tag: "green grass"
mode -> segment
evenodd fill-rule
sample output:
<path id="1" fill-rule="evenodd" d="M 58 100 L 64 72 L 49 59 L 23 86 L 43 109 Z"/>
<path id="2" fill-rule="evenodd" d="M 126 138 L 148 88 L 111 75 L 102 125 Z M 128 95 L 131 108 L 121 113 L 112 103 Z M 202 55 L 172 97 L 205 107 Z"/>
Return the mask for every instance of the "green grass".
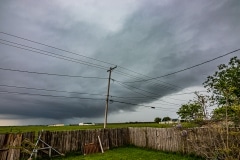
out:
<path id="1" fill-rule="evenodd" d="M 47 131 L 61 131 L 78 130 L 95 129 L 99 129 L 103 128 L 103 124 L 97 124 L 99 125 L 87 126 L 0 126 L 0 133 L 18 133 L 29 132 L 33 131 L 37 132 L 42 130 Z M 113 123 L 107 125 L 107 128 L 117 128 L 136 127 L 147 127 L 162 128 L 166 128 L 173 127 L 173 124 L 166 124 L 148 123 Z M 188 128 L 192 127 L 196 127 L 196 124 L 192 123 L 182 123 L 183 127 Z"/>
<path id="2" fill-rule="evenodd" d="M 93 154 L 84 156 L 85 155 L 79 155 L 62 157 L 58 157 L 51 159 L 54 160 L 201 160 L 201 158 L 195 157 L 188 155 L 184 155 L 177 153 L 168 153 L 160 151 L 153 150 L 140 148 L 129 146 L 131 147 L 114 148 L 116 149 L 109 150 L 102 154 L 102 153 Z"/>
<path id="3" fill-rule="evenodd" d="M 49 131 L 61 131 L 78 130 L 95 129 L 99 129 L 103 128 L 103 124 L 97 124 L 99 125 L 83 126 L 1 126 L 0 129 L 0 133 L 17 133 L 35 131 L 42 131 L 40 130 Z M 108 123 L 107 128 L 117 128 L 136 127 L 158 127 L 162 128 L 171 127 L 172 125 L 171 126 L 167 124 L 148 123 L 119 123 L 117 124 L 109 124 Z"/>

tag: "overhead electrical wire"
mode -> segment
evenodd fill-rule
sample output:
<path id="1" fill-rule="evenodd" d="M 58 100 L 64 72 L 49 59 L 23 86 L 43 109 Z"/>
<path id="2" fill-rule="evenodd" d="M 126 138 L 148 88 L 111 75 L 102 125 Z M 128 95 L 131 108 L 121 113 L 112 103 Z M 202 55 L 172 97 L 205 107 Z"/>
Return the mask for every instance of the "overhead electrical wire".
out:
<path id="1" fill-rule="evenodd" d="M 99 100 L 103 101 L 106 99 L 92 98 L 80 97 L 76 97 L 70 96 L 72 97 L 66 96 L 53 95 L 45 94 L 38 94 L 34 93 L 18 92 L 6 91 L 0 90 L 0 94 L 14 94 L 23 95 L 38 96 L 48 97 L 61 98 L 69 98 L 74 99 L 89 100 Z M 153 109 L 158 108 L 170 110 L 168 109 L 176 109 L 174 108 L 168 108 L 160 107 L 150 106 L 138 104 L 131 103 L 129 102 L 125 102 L 113 100 L 110 100 L 110 102 L 115 102 L 125 104 L 140 106 L 148 107 Z M 3 86 L 7 86 L 5 85 L 0 85 Z M 19 87 L 22 88 L 26 88 L 24 87 Z M 17 88 L 19 88 L 18 86 Z"/>
<path id="2" fill-rule="evenodd" d="M 85 65 L 101 69 L 105 70 L 109 70 L 108 69 L 107 67 L 102 65 L 96 64 L 86 61 L 81 60 L 79 59 L 73 58 L 66 56 L 61 55 L 48 51 L 47 51 L 33 47 L 29 46 L 14 42 L 2 39 L 0 39 L 0 41 L 4 41 L 5 42 L 0 42 L 0 44 L 3 44 L 12 47 L 18 48 L 23 50 L 27 50 L 28 51 L 33 52 L 47 56 L 48 56 L 60 59 Z M 134 76 L 120 71 L 116 71 L 117 73 L 131 78 L 135 78 L 140 79 L 136 76 Z M 3 43 L 6 42 L 8 43 Z M 12 44 L 7 44 L 10 43 Z M 14 44 L 16 45 L 13 45 Z M 16 46 L 17 45 L 19 46 Z M 23 48 L 24 47 L 26 48 Z"/>
<path id="3" fill-rule="evenodd" d="M 175 105 L 177 104 L 166 104 L 154 102 L 150 103 L 154 105 L 156 104 L 157 105 L 162 105 L 173 106 L 177 106 L 177 107 L 181 106 L 181 104 Z"/>
<path id="4" fill-rule="evenodd" d="M 79 56 L 89 59 L 103 63 L 110 65 L 116 65 L 105 61 L 90 57 L 83 55 L 73 52 L 67 50 L 52 46 L 42 43 L 32 40 L 22 37 L 15 35 L 0 31 L 1 34 L 3 34 L 13 37 L 24 40 L 30 42 L 44 46 L 54 49 L 68 53 Z M 152 77 L 145 75 L 129 69 L 118 65 L 118 68 L 122 68 L 123 69 L 139 75 L 144 76 L 149 78 L 153 78 Z M 114 72 L 116 72 L 122 75 L 132 78 L 135 77 L 133 78 L 138 78 L 139 80 L 139 77 L 133 76 L 117 70 Z M 171 84 L 170 85 L 173 87 L 173 86 L 178 87 L 177 85 Z M 168 83 L 161 81 L 161 82 L 169 85 L 170 84 Z"/>
<path id="5" fill-rule="evenodd" d="M 72 75 L 60 74 L 55 73 L 39 72 L 34 71 L 22 70 L 16 69 L 6 68 L 0 67 L 0 70 L 8 71 L 19 72 L 25 73 L 36 74 L 42 75 L 55 76 L 66 77 L 81 78 L 97 79 L 103 79 L 105 80 L 109 78 L 99 77 L 88 77 L 76 75 Z"/>
<path id="6" fill-rule="evenodd" d="M 162 96 L 164 95 L 155 94 L 157 93 L 150 92 L 146 90 L 141 89 L 133 86 L 127 85 L 119 81 L 115 80 L 113 81 L 116 81 L 117 83 L 121 83 L 121 84 L 135 89 L 148 93 L 152 95 L 155 95 L 156 97 L 159 96 L 157 97 Z M 180 99 L 171 98 L 167 97 L 170 99 L 174 100 L 178 100 Z M 181 100 L 179 101 L 184 101 L 182 100 Z"/>
<path id="7" fill-rule="evenodd" d="M 21 89 L 33 90 L 44 91 L 53 92 L 64 93 L 79 94 L 84 95 L 82 94 L 87 95 L 94 95 L 101 96 L 105 96 L 107 95 L 100 94 L 84 93 L 78 92 L 74 92 L 59 90 L 48 89 L 40 88 L 36 88 L 30 87 L 20 86 L 10 85 L 0 84 L 0 87 L 2 87 L 16 88 Z M 145 97 L 125 97 L 113 96 L 109 96 L 112 98 L 117 98 L 128 99 L 132 99 L 147 98 Z M 165 105 L 167 104 L 157 103 L 155 104 L 160 104 Z M 167 105 L 169 105 L 168 103 Z"/>
<path id="8" fill-rule="evenodd" d="M 3 34 L 13 37 L 27 41 L 37 44 L 47 47 L 61 51 L 75 55 L 83 57 L 89 59 L 103 63 L 110 65 L 114 65 L 116 64 L 110 63 L 105 61 L 90 57 L 83 55 L 70 51 L 56 47 L 49 45 L 39 42 L 25 38 L 11 34 L 4 32 L 0 31 L 1 34 Z M 138 73 L 134 71 L 118 65 L 118 67 L 129 71 L 137 74 L 143 75 L 144 74 Z"/>
<path id="9" fill-rule="evenodd" d="M 148 97 L 126 97 L 118 96 L 114 96 L 110 95 L 110 97 L 114 98 L 125 99 L 131 99 L 136 100 L 147 99 Z M 157 97 L 150 96 L 152 97 L 149 97 L 150 98 L 156 98 L 156 99 L 160 97 L 155 96 Z M 174 99 L 175 100 L 181 101 L 185 101 L 186 100 Z"/>
<path id="10" fill-rule="evenodd" d="M 195 90 L 194 92 L 190 92 L 180 93 L 179 94 L 177 93 L 175 94 L 176 93 L 169 95 L 172 96 L 179 95 L 192 94 L 196 92 Z M 206 91 L 197 91 L 198 92 L 208 92 Z"/>
<path id="11" fill-rule="evenodd" d="M 56 54 L 52 52 L 46 51 L 32 47 L 31 47 L 17 43 L 1 39 L 0 40 L 3 41 L 10 43 L 13 43 L 11 44 L 9 44 L 2 42 L 0 42 L 0 44 L 2 44 L 17 48 L 25 50 L 32 52 L 37 53 L 48 56 L 64 60 L 67 60 L 68 61 L 77 63 L 89 66 L 105 70 L 109 69 L 105 66 L 99 65 L 88 62 L 73 58 L 57 54 Z M 138 77 L 130 75 L 120 71 L 117 71 L 117 73 L 131 78 L 138 78 Z M 26 48 L 22 48 L 24 47 L 28 47 Z M 14 46 L 18 45 L 20 46 Z M 14 44 L 16 44 L 14 45 L 11 45 Z M 21 46 L 23 47 L 18 47 Z M 30 48 L 32 49 L 27 49 Z M 35 50 L 32 50 L 33 49 Z M 43 53 L 44 52 L 46 53 Z"/>
<path id="12" fill-rule="evenodd" d="M 40 52 L 37 52 L 40 51 L 41 51 L 55 55 L 57 55 L 52 57 L 58 58 L 60 58 L 55 56 L 65 57 L 63 58 L 69 58 L 67 59 L 63 59 L 66 60 L 74 60 L 74 62 L 78 61 L 82 62 L 80 63 L 83 64 L 99 68 L 102 67 L 106 67 L 104 66 L 99 65 L 95 64 L 94 64 L 87 62 L 87 63 L 84 61 L 78 59 L 74 59 L 69 57 L 56 54 L 55 53 L 42 50 L 32 47 L 31 47 L 17 43 L 1 39 L 0 40 L 10 43 L 26 47 L 37 50 L 37 51 L 32 50 L 31 50 L 17 46 L 12 45 L 4 43 L 1 44 L 3 44 L 15 47 L 26 50 L 39 53 L 42 54 L 50 56 L 53 56 L 51 55 Z M 125 72 L 124 74 L 123 72 L 122 74 L 126 76 Z M 164 87 L 168 87 L 168 88 L 170 87 L 165 85 Z M 103 69 L 108 69 L 106 68 L 100 68 Z M 60 59 L 62 59 L 61 57 Z M 136 71 L 135 73 L 137 73 Z M 168 85 L 170 85 L 169 83 Z M 162 84 L 161 86 L 163 86 Z M 82 63 L 83 62 L 85 63 Z"/>
<path id="13" fill-rule="evenodd" d="M 129 97 L 115 96 L 111 96 L 111 95 L 109 96 L 115 98 L 113 97 L 121 98 L 125 99 L 123 98 L 130 99 L 143 99 L 147 97 Z M 196 92 L 195 90 L 194 92 L 188 92 L 176 94 L 175 93 L 170 95 L 170 96 L 174 96 L 177 95 L 178 96 L 179 95 L 192 94 Z M 153 98 L 158 98 L 158 96 L 153 97 L 155 96 L 150 96 Z M 208 92 L 206 91 L 197 91 L 198 92 Z"/>
<path id="14" fill-rule="evenodd" d="M 42 88 L 38 88 L 28 87 L 22 86 L 8 85 L 0 84 L 0 87 L 7 87 L 11 88 L 26 89 L 31 90 L 46 91 L 51 92 L 66 93 L 77 94 L 92 95 L 102 96 L 106 96 L 107 95 L 99 94 L 85 93 L 77 92 L 73 92 L 60 90 L 46 89 Z"/>
<path id="15" fill-rule="evenodd" d="M 116 99 L 132 100 L 135 100 L 135 102 L 140 102 L 136 100 L 146 99 L 148 97 L 126 97 L 112 96 L 110 95 L 109 97 Z M 179 104 L 169 104 L 170 102 L 169 103 L 164 101 L 166 103 L 161 103 L 151 102 L 151 103 L 164 105 L 175 106 L 179 106 Z M 154 97 L 150 97 L 147 99 L 151 99 L 153 98 L 156 99 Z"/>
<path id="16" fill-rule="evenodd" d="M 45 94 L 37 94 L 33 93 L 19 92 L 6 91 L 0 90 L 0 94 L 14 94 L 23 95 L 38 96 L 48 97 L 61 98 L 70 98 L 75 99 L 90 100 L 104 100 L 106 99 L 92 98 L 80 97 L 76 97 L 70 96 L 72 97 L 64 96 L 51 95 Z"/>
<path id="17" fill-rule="evenodd" d="M 33 47 L 29 46 L 14 42 L 6 40 L 0 39 L 0 41 L 4 41 L 5 42 L 0 42 L 0 44 L 6 45 L 12 47 L 13 47 L 24 50 L 40 54 L 47 56 L 48 56 L 64 60 L 68 61 L 85 65 L 92 67 L 99 68 L 99 69 L 108 70 L 109 68 L 105 66 L 96 64 L 89 62 L 74 58 L 73 58 L 66 56 L 61 55 L 51 52 L 40 49 Z M 131 75 L 120 71 L 114 71 L 121 75 L 126 76 L 132 78 L 136 78 L 134 79 L 138 80 L 140 79 L 136 76 Z M 3 43 L 6 42 L 8 43 Z M 12 44 L 7 44 L 10 43 Z M 14 44 L 16 45 L 13 45 Z M 16 46 L 17 45 L 19 46 Z"/>
<path id="18" fill-rule="evenodd" d="M 125 84 L 117 80 L 113 79 L 114 82 L 121 83 L 121 84 L 129 87 L 143 92 L 153 95 L 157 96 L 161 96 L 162 95 L 157 95 L 157 94 L 143 89 L 132 86 Z"/>
<path id="19" fill-rule="evenodd" d="M 27 41 L 37 44 L 47 47 L 61 51 L 65 52 L 79 56 L 89 59 L 104 63 L 111 65 L 116 65 L 105 61 L 104 61 L 90 57 L 86 56 L 73 52 L 63 49 L 49 45 L 39 42 L 25 38 L 11 34 L 4 32 L 0 31 L 1 34 L 3 34 L 13 37 Z"/>
<path id="20" fill-rule="evenodd" d="M 127 89 L 138 94 L 143 96 L 149 99 L 155 99 L 159 101 L 165 102 L 165 103 L 178 105 L 178 104 L 170 102 L 165 101 L 163 100 L 159 100 L 161 99 L 150 96 L 144 94 L 140 92 L 138 92 L 129 88 L 130 87 L 125 84 L 121 83 L 118 82 L 118 84 Z"/>
<path id="21" fill-rule="evenodd" d="M 159 79 L 160 78 L 174 74 L 190 69 L 204 64 L 212 61 L 225 56 L 236 52 L 240 50 L 240 49 L 238 49 L 223 55 L 201 63 L 184 69 L 174 72 L 161 76 L 153 78 L 150 78 L 151 77 L 131 70 L 124 67 L 118 66 L 118 67 L 132 72 L 149 78 L 150 79 L 144 79 L 136 81 L 130 82 L 123 82 L 126 83 L 141 82 Z M 4 32 L 0 32 L 0 33 L 17 38 L 34 43 L 49 47 L 55 49 L 69 53 L 73 54 L 86 58 L 94 60 L 100 62 L 112 65 L 114 64 L 104 61 L 89 57 L 79 54 L 72 52 L 59 48 L 48 45 L 25 38 L 11 34 Z M 139 77 L 134 76 L 127 74 L 123 72 L 115 71 L 116 72 L 119 74 L 130 77 L 139 78 Z M 164 82 L 161 83 L 163 83 L 180 88 L 183 88 L 179 86 Z M 171 87 L 164 85 L 160 85 L 162 86 L 170 88 Z M 89 62 L 83 61 L 84 63 L 88 63 L 92 64 Z M 97 64 L 94 64 L 93 63 L 94 67 L 96 67 Z M 105 70 L 108 68 L 100 68 Z M 100 64 L 100 67 L 104 67 L 106 66 L 101 66 Z M 56 55 L 61 56 L 61 55 L 56 54 Z M 70 58 L 70 59 L 72 58 L 68 57 L 66 58 Z M 78 61 L 80 60 L 76 59 L 74 60 L 78 60 Z M 7 42 L 11 43 L 10 41 Z M 7 40 L 2 40 L 5 41 Z M 14 41 L 13 43 L 15 43 Z M 29 47 L 28 45 L 27 47 Z M 37 50 L 39 50 L 38 48 Z M 46 52 L 48 52 L 47 50 Z M 81 59 L 80 61 L 82 61 Z"/>
<path id="22" fill-rule="evenodd" d="M 24 45 L 13 42 L 8 41 L 8 43 L 14 43 L 18 45 L 21 45 L 28 48 L 25 48 L 4 43 L 0 42 L 0 43 L 14 47 L 15 47 L 33 52 L 37 52 L 41 51 L 40 54 L 42 54 L 53 57 L 74 62 L 82 62 L 79 64 L 82 64 L 106 70 L 107 69 L 109 69 L 105 66 L 100 65 L 85 61 L 80 60 L 65 56 L 42 50 Z M 145 79 L 119 71 L 115 71 L 119 74 L 127 76 L 131 78 L 136 78 L 141 79 L 141 80 L 130 82 L 125 82 L 123 83 L 143 82 L 154 80 L 164 77 L 181 72 L 186 70 L 191 69 L 204 64 L 212 61 L 225 56 L 236 52 L 240 50 L 240 49 L 238 49 L 223 55 L 201 63 L 181 70 L 164 75 L 163 76 L 155 77 L 154 78 L 137 72 L 131 70 L 124 67 L 118 66 L 118 67 L 129 71 L 149 78 L 150 79 Z M 80 56 L 100 62 L 105 63 L 110 65 L 114 65 L 111 63 L 107 62 L 93 58 L 82 55 L 72 52 L 62 49 L 48 45 L 34 41 L 24 38 L 10 34 L 4 32 L 0 32 L 0 33 L 4 34 L 18 38 L 35 43 L 66 52 Z M 95 77 L 91 77 L 75 76 L 67 75 L 55 74 L 39 72 L 25 71 L 18 70 L 12 69 L 0 68 L 2 70 L 12 71 L 29 73 L 42 74 L 60 76 L 72 77 L 91 78 L 102 79 L 106 79 L 108 78 Z M 76 98 L 80 98 L 78 97 L 73 97 L 57 96 L 52 96 L 54 97 Z M 143 91 L 150 94 L 156 94 L 145 90 L 139 89 L 137 89 Z M 23 93 L 15 92 L 15 94 L 28 94 L 30 93 Z M 5 92 L 6 93 L 14 93 L 12 92 L 4 91 L 0 91 L 1 93 Z M 124 102 L 126 105 L 126 103 L 134 105 L 138 105 L 132 103 Z M 172 84 L 164 82 L 161 82 L 169 85 L 173 85 Z M 50 53 L 54 55 L 56 56 L 54 56 L 47 54 L 46 53 Z M 42 96 L 51 96 L 53 95 L 39 95 Z M 168 87 L 170 86 L 162 85 L 161 86 Z M 120 101 L 114 101 L 112 102 L 116 102 L 120 103 Z M 173 86 L 181 88 L 180 87 L 176 85 Z M 149 97 L 142 94 L 143 95 L 147 98 Z M 26 49 L 30 48 L 35 50 Z M 30 94 L 32 95 L 38 95 L 36 94 Z M 3 41 L 7 41 L 2 39 L 1 39 Z M 62 92 L 66 92 L 64 91 L 59 91 Z M 187 93 L 182 93 L 185 94 L 189 94 Z M 175 94 L 178 95 L 182 95 L 180 94 Z M 29 87 L 25 87 L 28 88 L 29 90 Z M 44 53 L 41 52 L 46 52 Z M 121 84 L 124 85 L 126 84 Z M 50 90 L 53 91 L 55 90 Z"/>
<path id="23" fill-rule="evenodd" d="M 183 69 L 173 72 L 160 76 L 154 78 L 150 78 L 146 80 L 142 80 L 130 82 L 126 82 L 124 83 L 128 83 L 143 82 L 153 80 L 161 78 L 175 74 L 191 69 L 202 65 L 213 61 L 215 60 L 223 57 L 234 53 L 240 51 L 240 49 L 237 49 L 235 50 L 222 55 L 209 60 L 203 62 L 192 66 L 190 67 L 186 67 L 188 68 Z"/>
<path id="24" fill-rule="evenodd" d="M 150 108 L 154 109 L 157 108 L 164 109 L 168 109 L 166 110 L 172 109 L 176 110 L 176 108 L 166 108 L 162 107 L 150 106 L 146 105 L 136 104 L 128 102 L 117 101 L 115 100 L 110 100 L 110 102 L 115 103 L 113 102 L 119 103 L 133 105 L 137 106 L 141 106 Z"/>
<path id="25" fill-rule="evenodd" d="M 41 50 L 41 51 L 38 49 L 32 50 L 33 48 L 34 47 L 22 48 L 27 46 L 18 44 L 16 45 L 20 45 L 18 46 L 2 42 L 0 42 L 0 44 L 3 44 L 8 46 L 17 48 L 28 51 L 40 54 L 47 56 L 52 57 L 59 59 L 60 59 L 72 62 L 81 64 L 97 68 L 105 70 L 109 69 L 105 66 L 99 65 L 87 62 L 85 62 L 81 60 L 65 56 L 53 53 L 54 52 L 45 51 Z M 15 42 L 10 42 L 13 43 L 15 44 Z M 20 46 L 24 46 L 22 47 L 18 47 Z M 32 48 L 30 49 L 27 48 Z"/>

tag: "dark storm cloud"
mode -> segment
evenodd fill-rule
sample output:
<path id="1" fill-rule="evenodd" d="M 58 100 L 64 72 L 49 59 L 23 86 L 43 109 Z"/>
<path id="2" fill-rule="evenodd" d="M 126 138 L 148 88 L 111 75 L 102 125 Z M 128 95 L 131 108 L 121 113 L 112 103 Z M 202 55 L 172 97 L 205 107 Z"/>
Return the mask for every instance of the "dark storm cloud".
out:
<path id="1" fill-rule="evenodd" d="M 0 30 L 25 37 L 64 49 L 78 52 L 78 53 L 112 63 L 152 77 L 158 77 L 202 62 L 236 49 L 239 45 L 240 40 L 239 1 L 229 1 L 149 1 L 138 1 L 138 7 L 133 13 L 129 12 L 117 27 L 105 22 L 99 9 L 99 16 L 92 19 L 84 18 L 83 14 L 88 15 L 88 10 L 84 14 L 79 9 L 79 15 L 72 13 L 71 4 L 59 4 L 55 1 L 47 2 L 25 1 L 21 3 L 15 1 L 1 2 L 0 25 Z M 11 115 L 24 118 L 38 118 L 67 119 L 76 117 L 83 118 L 92 118 L 104 116 L 105 96 L 87 95 L 79 95 L 71 93 L 60 93 L 1 87 L 2 91 L 37 93 L 72 97 L 76 96 L 103 99 L 102 101 L 33 96 L 10 94 L 1 94 L 1 115 Z M 145 79 L 146 77 L 118 67 L 113 73 L 112 78 L 117 80 L 111 84 L 111 95 L 120 97 L 153 96 L 161 97 L 181 90 L 188 87 L 201 85 L 207 75 L 211 74 L 215 71 L 218 64 L 227 63 L 231 55 L 197 68 L 159 79 L 169 84 L 158 81 L 135 83 L 127 83 L 134 87 L 125 86 L 134 91 L 125 88 L 116 81 L 130 82 L 138 79 L 122 75 L 118 71 L 126 73 Z M 108 77 L 108 72 L 105 70 L 57 59 L 18 49 L 1 45 L 0 67 L 64 74 L 100 77 Z M 107 88 L 107 80 L 71 78 L 18 73 L 14 72 L 0 71 L 0 83 L 4 84 L 58 90 L 105 95 Z M 114 66 L 85 58 L 17 39 L 1 34 L 1 38 L 32 46 L 63 55 L 68 56 L 104 66 L 108 68 Z M 135 107 L 114 102 L 111 106 L 110 112 L 127 111 L 134 111 Z M 134 100 L 111 98 L 112 100 L 141 104 L 146 104 L 155 100 L 150 98 Z M 118 7 L 111 3 L 112 7 Z"/>

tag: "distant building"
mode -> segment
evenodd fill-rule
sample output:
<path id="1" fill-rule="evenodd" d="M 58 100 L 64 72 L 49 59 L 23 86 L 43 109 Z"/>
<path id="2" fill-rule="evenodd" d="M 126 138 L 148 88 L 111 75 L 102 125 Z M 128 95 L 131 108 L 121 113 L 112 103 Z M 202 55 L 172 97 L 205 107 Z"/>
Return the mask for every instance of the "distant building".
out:
<path id="1" fill-rule="evenodd" d="M 50 126 L 66 126 L 63 124 L 53 124 L 51 125 L 47 125 Z"/>
<path id="2" fill-rule="evenodd" d="M 88 125 L 95 125 L 95 123 L 89 122 L 85 123 L 81 122 L 83 123 L 79 123 L 79 126 Z"/>
<path id="3" fill-rule="evenodd" d="M 179 123 L 179 120 L 177 119 L 172 119 L 168 121 L 162 121 L 158 123 L 160 124 L 172 124 Z"/>

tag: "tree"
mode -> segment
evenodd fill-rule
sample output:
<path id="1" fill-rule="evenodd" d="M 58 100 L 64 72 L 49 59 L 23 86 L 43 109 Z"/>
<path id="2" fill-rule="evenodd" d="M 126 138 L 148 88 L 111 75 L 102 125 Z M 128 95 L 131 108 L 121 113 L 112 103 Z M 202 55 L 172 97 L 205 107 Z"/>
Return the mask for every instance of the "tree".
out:
<path id="1" fill-rule="evenodd" d="M 212 92 L 212 100 L 216 102 L 218 104 L 219 108 L 215 110 L 214 114 L 215 114 L 213 118 L 216 117 L 223 119 L 225 118 L 227 125 L 228 118 L 228 114 L 231 114 L 232 107 L 233 105 L 236 111 L 240 110 L 240 63 L 240 59 L 237 59 L 237 57 L 232 57 L 234 58 L 231 58 L 228 64 L 229 65 L 222 64 L 218 66 L 219 71 L 216 71 L 213 76 L 208 76 L 206 81 L 203 83 L 205 88 L 207 88 L 208 92 Z M 238 119 L 238 114 L 234 115 L 231 115 L 233 119 Z M 221 112 L 223 112 L 223 107 L 225 110 L 225 115 Z"/>
<path id="2" fill-rule="evenodd" d="M 203 114 L 202 107 L 201 105 L 195 102 L 190 102 L 187 104 L 183 104 L 179 109 L 177 113 L 181 118 L 181 119 L 192 120 L 201 119 L 203 118 Z"/>
<path id="3" fill-rule="evenodd" d="M 200 105 L 201 106 L 202 114 L 202 118 L 204 119 L 208 119 L 208 110 L 207 112 L 208 106 L 209 108 L 212 104 L 210 100 L 210 97 L 206 95 L 198 94 L 200 93 L 196 91 L 196 92 L 193 93 L 196 95 L 196 98 L 193 102 Z"/>
<path id="4" fill-rule="evenodd" d="M 172 119 L 169 117 L 163 117 L 162 121 L 164 122 L 169 121 Z"/>
<path id="5" fill-rule="evenodd" d="M 219 71 L 216 71 L 213 76 L 208 76 L 206 81 L 203 83 L 205 88 L 207 88 L 208 92 L 212 92 L 212 99 L 220 105 L 227 105 L 229 106 L 235 104 L 240 104 L 240 59 L 237 59 L 237 57 L 233 57 L 228 64 L 229 65 L 222 64 L 218 66 Z"/>
<path id="6" fill-rule="evenodd" d="M 196 91 L 196 92 L 193 93 L 197 96 L 192 100 L 190 100 L 187 104 L 183 104 L 179 109 L 177 113 L 181 118 L 181 119 L 192 120 L 199 120 L 208 119 L 208 115 L 207 108 L 211 105 L 209 100 L 209 96 L 203 95 Z"/>
<path id="7" fill-rule="evenodd" d="M 218 66 L 219 71 L 216 71 L 213 76 L 208 76 L 206 81 L 203 83 L 205 88 L 207 88 L 209 92 L 212 92 L 212 99 L 220 106 L 224 106 L 225 108 L 225 113 L 226 133 L 226 149 L 230 148 L 229 147 L 228 143 L 229 139 L 228 122 L 228 108 L 234 105 L 236 105 L 238 109 L 239 108 L 240 100 L 240 59 L 237 59 L 237 57 L 233 57 L 228 64 L 229 65 L 222 64 Z"/>
<path id="8" fill-rule="evenodd" d="M 221 106 L 213 110 L 213 112 L 212 119 L 215 120 L 222 120 L 224 118 L 225 120 L 226 116 L 225 118 L 226 107 L 227 107 L 228 119 L 234 122 L 235 124 L 235 125 L 239 126 L 240 124 L 240 107 L 239 105 L 235 105 L 233 106 Z"/>
<path id="9" fill-rule="evenodd" d="M 154 119 L 154 122 L 158 123 L 161 122 L 161 118 L 157 117 Z"/>

